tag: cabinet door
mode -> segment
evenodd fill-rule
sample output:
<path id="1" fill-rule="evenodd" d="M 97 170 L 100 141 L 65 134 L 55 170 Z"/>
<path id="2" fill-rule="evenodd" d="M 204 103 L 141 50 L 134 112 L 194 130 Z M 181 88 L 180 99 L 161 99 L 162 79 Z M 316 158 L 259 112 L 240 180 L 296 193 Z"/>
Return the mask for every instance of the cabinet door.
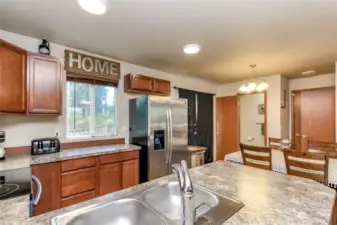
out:
<path id="1" fill-rule="evenodd" d="M 122 168 L 121 163 L 111 163 L 113 164 L 109 164 L 102 166 L 99 167 L 99 196 L 111 193 L 122 189 Z"/>
<path id="2" fill-rule="evenodd" d="M 34 114 L 56 114 L 58 115 L 62 113 L 62 84 L 61 67 L 61 63 L 59 59 L 53 57 L 35 54 L 29 54 L 29 82 L 28 89 L 29 87 L 28 98 L 29 96 L 28 105 L 28 112 Z"/>
<path id="3" fill-rule="evenodd" d="M 151 92 L 153 87 L 153 79 L 149 77 L 138 75 L 130 75 L 130 89 L 135 90 L 146 91 Z"/>
<path id="4" fill-rule="evenodd" d="M 0 40 L 0 112 L 5 113 L 26 113 L 26 88 L 27 56 L 27 52 L 24 50 L 4 41 Z"/>
<path id="5" fill-rule="evenodd" d="M 133 159 L 135 160 L 131 160 L 122 162 L 122 187 L 123 189 L 126 188 L 139 184 L 139 168 L 138 159 Z"/>
<path id="6" fill-rule="evenodd" d="M 42 187 L 42 192 L 41 197 L 37 205 L 34 209 L 34 216 L 39 215 L 51 211 L 61 208 L 61 163 L 52 163 L 46 164 L 36 165 L 32 166 L 32 175 L 36 176 L 40 180 Z M 33 181 L 33 193 L 36 197 L 37 188 L 35 183 Z"/>
<path id="7" fill-rule="evenodd" d="M 169 95 L 170 93 L 170 81 L 158 79 L 154 79 L 153 86 L 153 92 L 162 94 L 166 94 Z"/>

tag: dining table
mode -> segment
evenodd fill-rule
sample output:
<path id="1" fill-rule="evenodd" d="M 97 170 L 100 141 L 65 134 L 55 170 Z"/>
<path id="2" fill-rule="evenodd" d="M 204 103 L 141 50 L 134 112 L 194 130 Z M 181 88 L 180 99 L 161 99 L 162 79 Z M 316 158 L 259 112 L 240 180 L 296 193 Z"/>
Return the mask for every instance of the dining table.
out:
<path id="1" fill-rule="evenodd" d="M 287 173 L 287 169 L 285 161 L 284 154 L 282 150 L 274 149 L 272 149 L 272 171 L 285 174 Z M 337 189 L 337 159 L 335 158 L 329 158 L 328 169 L 328 186 L 332 188 Z M 230 153 L 226 155 L 225 156 L 225 161 L 226 161 L 239 164 L 243 164 L 242 156 L 241 151 L 235 151 L 237 152 Z"/>

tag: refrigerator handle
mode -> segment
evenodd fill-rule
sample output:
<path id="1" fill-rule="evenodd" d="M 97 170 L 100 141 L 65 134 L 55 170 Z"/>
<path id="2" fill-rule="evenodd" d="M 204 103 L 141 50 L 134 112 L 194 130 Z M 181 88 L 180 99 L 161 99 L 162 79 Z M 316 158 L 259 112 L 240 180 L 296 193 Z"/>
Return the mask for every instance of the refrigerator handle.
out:
<path id="1" fill-rule="evenodd" d="M 170 134 L 170 130 L 169 113 L 167 108 L 166 111 L 166 133 L 165 137 L 166 141 L 165 140 L 166 144 L 166 149 L 165 160 L 167 165 L 170 161 L 169 157 L 170 153 L 169 155 L 170 149 L 170 138 L 169 140 Z"/>
<path id="2" fill-rule="evenodd" d="M 172 156 L 172 134 L 173 136 L 172 132 L 173 128 L 172 130 L 172 116 L 171 109 L 168 109 L 169 117 L 169 125 L 170 129 L 169 136 L 169 164 L 171 164 L 172 158 L 171 160 Z"/>

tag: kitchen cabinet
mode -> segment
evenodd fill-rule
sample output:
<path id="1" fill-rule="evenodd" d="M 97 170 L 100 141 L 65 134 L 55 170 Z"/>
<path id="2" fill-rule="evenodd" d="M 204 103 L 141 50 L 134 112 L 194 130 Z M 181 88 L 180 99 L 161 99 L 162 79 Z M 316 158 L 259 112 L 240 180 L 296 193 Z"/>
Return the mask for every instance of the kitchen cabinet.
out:
<path id="1" fill-rule="evenodd" d="M 102 166 L 99 167 L 99 196 L 100 196 L 117 191 L 122 189 L 122 170 L 121 163 L 111 163 L 113 164 L 109 164 Z"/>
<path id="2" fill-rule="evenodd" d="M 36 165 L 32 166 L 32 175 L 36 176 L 40 180 L 42 187 L 42 192 L 41 197 L 37 205 L 34 209 L 34 215 L 38 215 L 61 208 L 61 163 L 51 163 L 47 164 Z M 33 182 L 33 193 L 36 197 L 37 189 L 36 184 Z"/>
<path id="3" fill-rule="evenodd" d="M 28 114 L 48 114 L 61 115 L 62 111 L 62 85 L 63 87 L 61 72 L 61 61 L 57 58 L 49 56 L 37 54 L 29 53 L 29 62 L 28 85 Z"/>
<path id="4" fill-rule="evenodd" d="M 88 157 L 77 159 L 66 160 L 61 162 L 36 165 L 32 166 L 32 172 L 40 181 L 42 185 L 42 196 L 37 206 L 36 206 L 34 215 L 37 215 L 92 199 L 93 198 L 114 192 L 138 184 L 139 168 L 139 151 L 131 151 L 129 152 L 115 153 L 92 157 Z M 36 195 L 36 188 L 34 185 L 34 195 Z"/>
<path id="5" fill-rule="evenodd" d="M 122 162 L 122 186 L 123 190 L 125 188 L 131 187 L 139 183 L 139 172 L 138 174 L 139 166 L 139 160 L 137 159 L 133 159 L 135 160 L 130 160 Z"/>
<path id="6" fill-rule="evenodd" d="M 170 83 L 169 81 L 160 79 L 154 79 L 153 84 L 153 92 L 162 94 L 166 94 L 169 95 L 170 93 L 171 88 Z"/>
<path id="7" fill-rule="evenodd" d="M 27 52 L 20 48 L 2 40 L 0 40 L 0 113 L 26 113 L 26 91 L 27 93 L 26 84 L 27 60 Z"/>
<path id="8" fill-rule="evenodd" d="M 146 94 L 153 95 L 170 95 L 171 86 L 170 85 L 170 81 L 164 80 L 142 75 L 134 74 L 126 74 L 124 78 L 124 91 L 128 93 Z"/>
<path id="9" fill-rule="evenodd" d="M 96 188 L 96 168 L 94 167 L 92 168 L 88 168 L 62 173 L 62 198 L 72 196 L 70 195 L 75 195 L 86 191 L 95 190 Z"/>

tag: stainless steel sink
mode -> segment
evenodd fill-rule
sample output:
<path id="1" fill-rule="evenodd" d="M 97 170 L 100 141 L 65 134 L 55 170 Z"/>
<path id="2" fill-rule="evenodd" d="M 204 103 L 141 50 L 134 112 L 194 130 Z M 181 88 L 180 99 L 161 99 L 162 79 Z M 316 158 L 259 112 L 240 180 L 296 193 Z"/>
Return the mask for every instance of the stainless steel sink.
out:
<path id="1" fill-rule="evenodd" d="M 137 200 L 133 199 L 122 199 L 104 205 L 77 212 L 75 216 L 73 211 L 62 216 L 53 218 L 52 224 L 77 225 L 139 225 L 147 225 L 152 224 L 165 225 L 165 221 L 158 215 L 151 210 L 143 204 Z"/>
<path id="2" fill-rule="evenodd" d="M 52 225 L 87 225 L 91 224 L 100 225 L 175 225 L 181 225 L 180 211 L 181 203 L 180 192 L 178 182 L 174 180 L 163 184 L 154 184 L 146 189 L 121 198 L 111 202 L 93 207 L 78 209 L 53 218 Z M 244 206 L 244 204 L 235 200 L 218 194 L 202 187 L 194 184 L 194 188 L 196 212 L 196 218 L 207 222 L 201 224 L 213 224 L 211 225 L 223 224 L 229 218 Z"/>
<path id="3" fill-rule="evenodd" d="M 169 183 L 156 187 L 146 190 L 142 195 L 141 200 L 146 204 L 157 211 L 162 215 L 172 220 L 180 220 L 181 213 L 180 208 L 181 210 L 181 196 L 178 182 L 169 182 Z M 205 213 L 208 211 L 207 209 L 215 208 L 214 207 L 220 203 L 216 195 L 201 189 L 196 186 L 194 187 L 195 203 L 196 207 L 202 204 L 206 204 L 206 210 L 202 212 Z"/>

